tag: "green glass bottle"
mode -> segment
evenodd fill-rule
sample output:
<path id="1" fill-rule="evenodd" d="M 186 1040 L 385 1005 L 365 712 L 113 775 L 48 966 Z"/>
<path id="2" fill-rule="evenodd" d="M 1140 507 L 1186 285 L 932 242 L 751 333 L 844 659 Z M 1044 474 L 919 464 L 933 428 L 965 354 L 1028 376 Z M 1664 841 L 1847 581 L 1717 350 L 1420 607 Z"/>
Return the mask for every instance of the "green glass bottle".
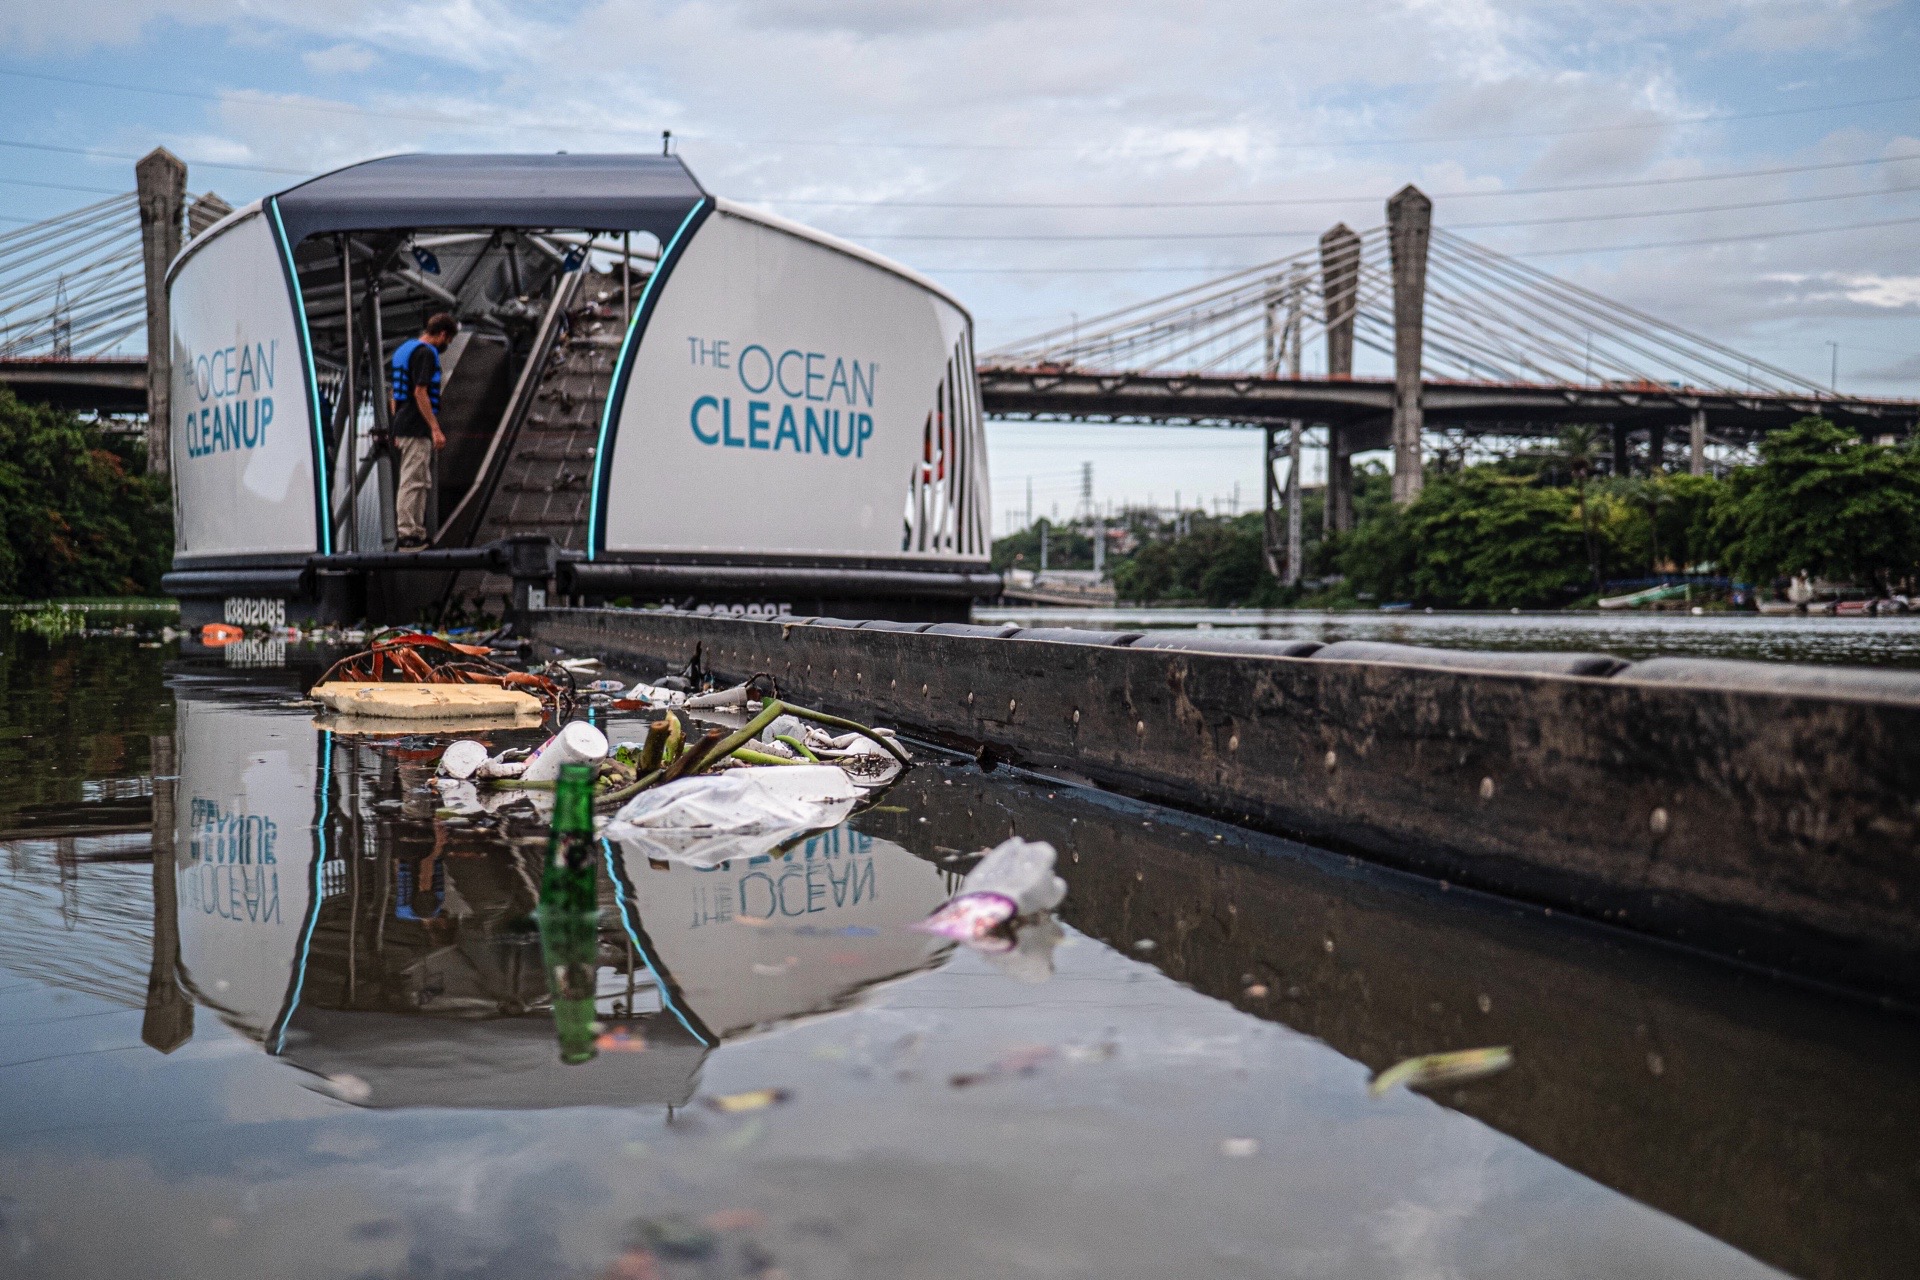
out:
<path id="1" fill-rule="evenodd" d="M 539 918 L 540 935 L 561 1059 L 568 1064 L 584 1063 L 596 1057 L 596 1040 L 601 1028 L 597 1020 L 598 938 L 598 914 L 542 909 Z"/>
<path id="2" fill-rule="evenodd" d="M 581 1063 L 596 1057 L 598 948 L 597 860 L 593 832 L 592 800 L 596 770 L 588 764 L 569 764 L 561 767 L 555 788 L 555 806 L 540 894 L 539 926 L 555 1024 L 564 1063 Z"/>
<path id="3" fill-rule="evenodd" d="M 540 906 L 545 911 L 592 912 L 597 911 L 597 860 L 594 849 L 592 804 L 596 769 L 586 764 L 562 765 L 555 786 L 555 805 L 540 895 Z"/>

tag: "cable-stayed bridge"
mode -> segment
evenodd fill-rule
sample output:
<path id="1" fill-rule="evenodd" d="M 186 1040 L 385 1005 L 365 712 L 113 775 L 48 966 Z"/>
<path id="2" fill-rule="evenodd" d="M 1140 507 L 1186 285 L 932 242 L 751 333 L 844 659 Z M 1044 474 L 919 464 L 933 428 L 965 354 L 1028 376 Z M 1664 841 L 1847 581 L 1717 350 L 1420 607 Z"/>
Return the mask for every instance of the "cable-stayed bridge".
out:
<path id="1" fill-rule="evenodd" d="M 1570 424 L 1588 423 L 1610 439 L 1613 471 L 1685 465 L 1696 471 L 1749 450 L 1764 433 L 1813 412 L 1831 417 L 1873 439 L 1913 433 L 1920 402 L 1849 396 L 1432 226 L 1432 202 L 1410 186 L 1388 201 L 1385 223 L 1359 233 L 1337 225 L 1312 249 L 1025 339 L 986 354 L 978 369 L 984 405 L 991 416 L 1014 419 L 1248 427 L 1268 432 L 1268 511 L 1295 507 L 1303 441 L 1327 449 L 1330 524 L 1343 529 L 1351 521 L 1351 456 L 1391 448 L 1400 498 L 1418 492 L 1423 460 L 1477 440 L 1505 447 L 1554 436 Z M 30 398 L 112 413 L 138 413 L 150 403 L 144 354 L 166 265 L 186 240 L 231 210 L 217 195 L 187 196 L 185 165 L 158 150 L 135 166 L 139 189 L 0 234 L 0 380 Z M 1381 355 L 1392 374 L 1356 374 L 1355 349 Z"/>
<path id="2" fill-rule="evenodd" d="M 1266 499 L 1269 561 L 1278 575 L 1299 577 L 1301 449 L 1308 439 L 1327 452 L 1326 522 L 1332 530 L 1352 527 L 1352 455 L 1392 449 L 1395 498 L 1407 502 L 1420 491 L 1423 465 L 1439 448 L 1463 451 L 1471 440 L 1520 448 L 1584 423 L 1609 442 L 1613 473 L 1667 468 L 1669 434 L 1685 433 L 1687 468 L 1700 474 L 1716 459 L 1746 455 L 1763 434 L 1812 413 L 1830 417 L 1874 440 L 1913 433 L 1920 403 L 1849 396 L 1432 226 L 1430 200 L 1409 186 L 1388 201 L 1386 223 L 1360 233 L 1336 225 L 1311 249 L 1017 342 L 985 354 L 979 369 L 984 404 L 993 416 L 1012 419 L 1265 428 L 1267 436 Z M 1392 375 L 1355 375 L 1355 347 L 1385 356 Z"/>

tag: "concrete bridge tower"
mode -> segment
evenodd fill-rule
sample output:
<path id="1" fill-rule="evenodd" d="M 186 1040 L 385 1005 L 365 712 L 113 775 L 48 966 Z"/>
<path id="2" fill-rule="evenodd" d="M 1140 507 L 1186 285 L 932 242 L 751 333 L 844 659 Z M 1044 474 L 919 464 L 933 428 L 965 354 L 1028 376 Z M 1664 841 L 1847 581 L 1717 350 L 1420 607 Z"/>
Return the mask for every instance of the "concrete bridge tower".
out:
<path id="1" fill-rule="evenodd" d="M 1422 487 L 1422 364 L 1425 284 L 1432 215 L 1432 201 L 1410 183 L 1388 201 L 1387 210 L 1392 276 L 1395 336 L 1395 382 L 1391 434 L 1394 457 L 1393 498 L 1398 505 L 1408 505 L 1418 497 Z"/>

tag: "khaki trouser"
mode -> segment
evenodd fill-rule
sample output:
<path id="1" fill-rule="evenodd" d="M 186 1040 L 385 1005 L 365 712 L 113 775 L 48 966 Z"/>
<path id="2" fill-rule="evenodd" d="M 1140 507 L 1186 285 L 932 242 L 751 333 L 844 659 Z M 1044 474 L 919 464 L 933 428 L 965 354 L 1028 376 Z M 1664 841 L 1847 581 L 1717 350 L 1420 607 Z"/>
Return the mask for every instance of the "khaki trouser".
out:
<path id="1" fill-rule="evenodd" d="M 431 484 L 433 453 L 432 440 L 426 437 L 398 437 L 393 442 L 399 457 L 398 489 L 396 503 L 396 532 L 400 540 L 423 539 L 428 535 L 425 526 L 426 505 Z"/>

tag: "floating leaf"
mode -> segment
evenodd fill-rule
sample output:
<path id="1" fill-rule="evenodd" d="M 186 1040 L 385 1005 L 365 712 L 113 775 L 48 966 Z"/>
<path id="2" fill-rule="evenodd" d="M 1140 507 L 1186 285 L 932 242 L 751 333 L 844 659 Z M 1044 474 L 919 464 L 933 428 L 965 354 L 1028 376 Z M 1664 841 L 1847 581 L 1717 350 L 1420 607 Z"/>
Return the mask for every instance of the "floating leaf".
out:
<path id="1" fill-rule="evenodd" d="M 735 1113 L 759 1110 L 788 1100 L 790 1094 L 785 1089 L 767 1088 L 726 1095 L 709 1096 L 703 1100 L 710 1108 L 725 1113 Z"/>
<path id="2" fill-rule="evenodd" d="M 1432 1054 L 1411 1058 L 1396 1064 L 1376 1076 L 1369 1088 L 1371 1095 L 1377 1097 L 1395 1086 L 1404 1085 L 1410 1088 L 1420 1088 L 1475 1079 L 1499 1072 L 1512 1065 L 1513 1057 L 1510 1047 L 1501 1046 Z"/>

